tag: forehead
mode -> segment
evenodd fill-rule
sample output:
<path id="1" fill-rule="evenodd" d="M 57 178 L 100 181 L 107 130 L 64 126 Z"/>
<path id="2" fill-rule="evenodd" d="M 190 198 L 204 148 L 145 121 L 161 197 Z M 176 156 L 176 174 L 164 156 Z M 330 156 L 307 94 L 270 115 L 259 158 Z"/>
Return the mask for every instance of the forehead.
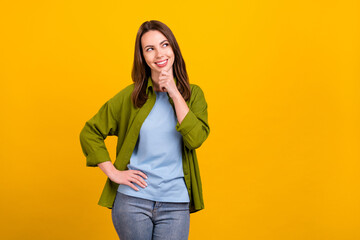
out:
<path id="1" fill-rule="evenodd" d="M 150 30 L 142 35 L 141 42 L 143 46 L 149 44 L 153 45 L 158 44 L 164 40 L 168 40 L 167 39 L 160 31 L 156 30 Z"/>

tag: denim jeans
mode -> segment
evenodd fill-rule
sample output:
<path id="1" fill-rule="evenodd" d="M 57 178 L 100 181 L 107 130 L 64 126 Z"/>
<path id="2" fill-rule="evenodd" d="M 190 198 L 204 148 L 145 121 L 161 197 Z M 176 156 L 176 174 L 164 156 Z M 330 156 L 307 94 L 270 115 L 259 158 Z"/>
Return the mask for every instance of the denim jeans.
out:
<path id="1" fill-rule="evenodd" d="M 112 208 L 112 220 L 117 233 L 121 240 L 188 240 L 190 219 L 189 203 L 183 202 L 178 203 L 174 202 L 158 202 L 126 195 L 119 192 L 118 191 Z"/>

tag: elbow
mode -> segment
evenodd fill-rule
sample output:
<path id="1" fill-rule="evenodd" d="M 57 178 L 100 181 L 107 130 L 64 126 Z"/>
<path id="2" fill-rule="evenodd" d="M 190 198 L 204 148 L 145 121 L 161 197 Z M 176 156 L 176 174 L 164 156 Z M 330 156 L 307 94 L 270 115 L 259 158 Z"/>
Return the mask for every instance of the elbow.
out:
<path id="1" fill-rule="evenodd" d="M 198 148 L 202 145 L 202 142 L 185 142 L 185 146 L 190 150 L 194 150 Z"/>
<path id="2" fill-rule="evenodd" d="M 86 140 L 86 131 L 84 126 L 83 128 L 80 132 L 79 137 L 80 143 L 83 144 Z"/>
<path id="3" fill-rule="evenodd" d="M 205 128 L 203 132 L 202 133 L 194 137 L 188 136 L 187 137 L 184 142 L 186 147 L 191 150 L 194 150 L 200 147 L 207 138 L 209 134 L 210 130 L 209 128 Z"/>
<path id="4" fill-rule="evenodd" d="M 81 148 L 86 158 L 88 156 L 89 150 L 89 136 L 88 132 L 86 128 L 86 126 L 85 125 L 81 131 L 80 130 L 79 139 Z"/>

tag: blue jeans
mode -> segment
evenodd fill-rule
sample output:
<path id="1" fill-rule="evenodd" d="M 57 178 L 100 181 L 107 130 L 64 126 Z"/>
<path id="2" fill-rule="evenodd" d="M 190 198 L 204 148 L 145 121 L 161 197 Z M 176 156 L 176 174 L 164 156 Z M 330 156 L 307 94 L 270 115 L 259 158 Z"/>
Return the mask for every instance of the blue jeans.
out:
<path id="1" fill-rule="evenodd" d="M 190 219 L 189 203 L 158 202 L 126 195 L 119 192 L 118 191 L 112 208 L 112 220 L 117 233 L 121 240 L 188 240 Z"/>

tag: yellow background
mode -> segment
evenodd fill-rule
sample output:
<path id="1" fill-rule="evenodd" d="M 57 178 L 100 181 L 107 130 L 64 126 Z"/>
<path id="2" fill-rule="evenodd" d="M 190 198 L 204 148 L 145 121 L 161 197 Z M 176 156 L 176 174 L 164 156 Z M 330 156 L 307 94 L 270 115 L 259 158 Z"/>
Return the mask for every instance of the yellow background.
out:
<path id="1" fill-rule="evenodd" d="M 201 86 L 207 99 L 211 132 L 208 139 L 198 151 L 206 209 L 191 215 L 190 239 L 303 240 L 360 240 L 360 129 L 359 125 L 360 115 L 360 25 L 358 1 L 215 1 L 66 1 L 3 1 L 0 7 L 0 104 L 1 109 L 0 176 L 0 239 L 88 239 L 118 239 L 111 220 L 111 210 L 96 205 L 107 177 L 99 168 L 87 168 L 79 141 L 79 134 L 83 126 L 109 98 L 131 83 L 131 72 L 136 32 L 143 21 L 154 19 L 162 21 L 172 29 L 182 50 L 191 82 Z M 111 156 L 115 160 L 115 136 L 105 140 Z"/>

